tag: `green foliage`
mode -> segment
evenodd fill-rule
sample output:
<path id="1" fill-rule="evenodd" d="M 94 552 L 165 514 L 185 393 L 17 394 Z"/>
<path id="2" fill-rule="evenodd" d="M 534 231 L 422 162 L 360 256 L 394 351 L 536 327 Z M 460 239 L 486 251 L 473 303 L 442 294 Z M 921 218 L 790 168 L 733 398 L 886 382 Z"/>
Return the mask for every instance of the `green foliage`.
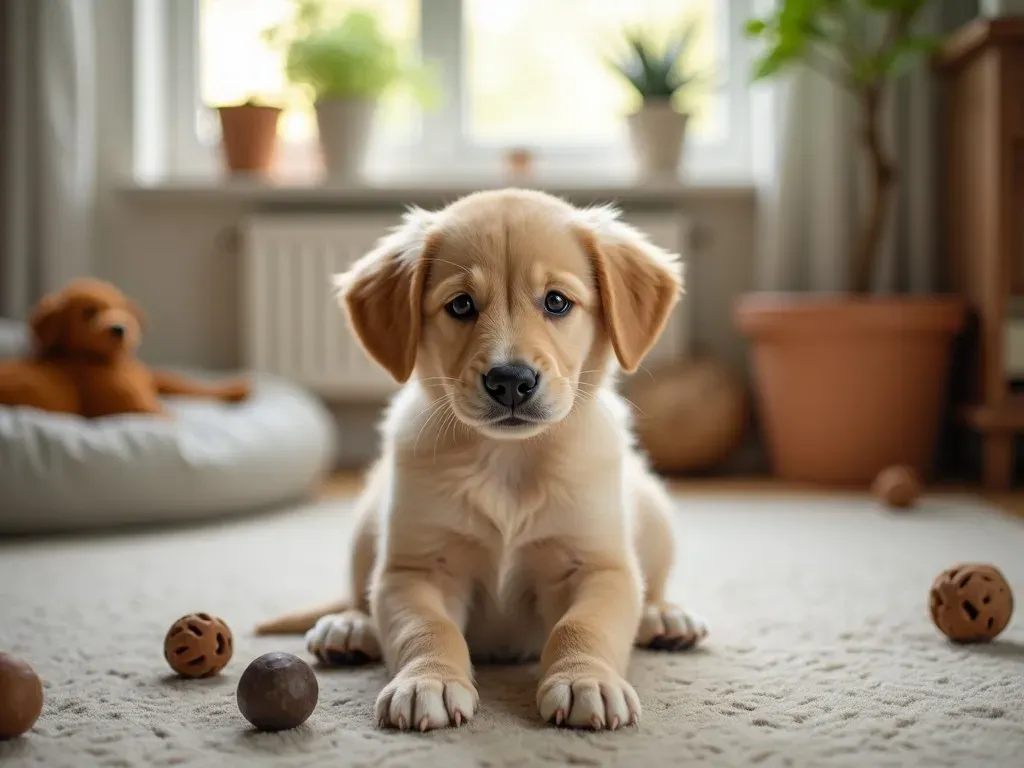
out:
<path id="1" fill-rule="evenodd" d="M 706 82 L 706 75 L 686 69 L 685 62 L 699 30 L 699 23 L 695 20 L 683 25 L 678 32 L 671 36 L 665 46 L 658 46 L 651 35 L 639 29 L 629 29 L 625 34 L 625 53 L 617 57 L 606 59 L 609 66 L 629 83 L 642 100 L 669 100 L 678 92 Z"/>
<path id="2" fill-rule="evenodd" d="M 293 17 L 283 24 L 264 30 L 263 37 L 270 45 L 285 49 L 285 73 L 290 82 L 306 89 L 313 101 L 333 98 L 378 99 L 391 87 L 400 84 L 411 86 L 421 101 L 429 104 L 435 98 L 433 69 L 403 61 L 396 45 L 385 36 L 375 16 L 364 11 L 332 12 L 333 7 L 321 0 L 295 0 Z"/>
<path id="3" fill-rule="evenodd" d="M 847 89 L 856 92 L 866 88 L 875 88 L 909 70 L 920 57 L 934 51 L 941 42 L 939 38 L 919 34 L 914 30 L 922 12 L 933 0 L 781 0 L 774 12 L 765 17 L 747 21 L 746 34 L 765 43 L 765 49 L 755 63 L 753 77 L 757 80 L 771 77 L 798 63 L 807 64 Z"/>

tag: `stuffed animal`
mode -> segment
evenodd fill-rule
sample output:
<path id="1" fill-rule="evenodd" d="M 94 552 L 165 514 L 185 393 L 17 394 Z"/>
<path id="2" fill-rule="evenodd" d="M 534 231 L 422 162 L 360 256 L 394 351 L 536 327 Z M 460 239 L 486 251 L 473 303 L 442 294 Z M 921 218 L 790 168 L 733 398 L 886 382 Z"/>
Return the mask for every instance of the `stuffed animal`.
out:
<path id="1" fill-rule="evenodd" d="M 24 358 L 0 362 L 0 406 L 29 406 L 48 411 L 75 414 L 90 418 L 126 413 L 141 413 L 167 416 L 159 395 L 198 396 L 232 402 L 244 400 L 250 393 L 250 383 L 242 379 L 216 383 L 203 383 L 175 374 L 152 371 L 135 357 L 134 352 L 141 340 L 144 317 L 139 308 L 112 284 L 89 278 L 71 281 L 62 291 L 45 296 L 34 309 L 29 320 L 33 338 L 33 352 Z"/>

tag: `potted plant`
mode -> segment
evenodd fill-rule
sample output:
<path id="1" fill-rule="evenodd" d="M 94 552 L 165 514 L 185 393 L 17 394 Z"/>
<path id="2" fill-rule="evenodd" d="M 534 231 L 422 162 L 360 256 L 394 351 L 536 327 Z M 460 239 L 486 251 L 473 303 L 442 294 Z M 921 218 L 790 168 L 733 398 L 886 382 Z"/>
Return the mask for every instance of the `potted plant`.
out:
<path id="1" fill-rule="evenodd" d="M 265 174 L 273 168 L 277 140 L 277 125 L 282 110 L 279 106 L 261 103 L 253 97 L 241 104 L 231 105 L 221 105 L 217 107 L 221 128 L 221 141 L 223 157 L 228 170 L 233 173 Z"/>
<path id="2" fill-rule="evenodd" d="M 361 175 L 379 100 L 390 88 L 403 80 L 421 87 L 420 95 L 425 95 L 429 86 L 429 80 L 421 77 L 427 70 L 402 62 L 396 45 L 385 36 L 375 16 L 360 10 L 346 12 L 323 0 L 295 0 L 295 13 L 289 21 L 265 30 L 264 39 L 272 45 L 285 48 L 285 75 L 292 84 L 303 89 L 314 104 L 321 151 L 328 176 L 340 180 L 353 180 Z"/>
<path id="3" fill-rule="evenodd" d="M 953 342 L 964 323 L 965 302 L 953 296 L 871 296 L 884 238 L 900 184 L 899 168 L 882 132 L 883 106 L 889 87 L 914 60 L 937 47 L 939 41 L 916 33 L 917 23 L 929 0 L 853 0 L 847 2 L 780 0 L 771 15 L 748 22 L 747 33 L 767 44 L 755 67 L 754 80 L 769 78 L 799 63 L 819 70 L 857 101 L 858 121 L 850 128 L 857 131 L 870 177 L 866 215 L 853 248 L 848 294 L 806 296 L 757 294 L 741 297 L 736 312 L 738 327 L 752 342 L 754 371 L 768 451 L 776 474 L 791 480 L 863 485 L 889 464 L 908 465 L 924 477 L 930 475 L 947 395 Z"/>
<path id="4" fill-rule="evenodd" d="M 683 151 L 686 129 L 690 115 L 683 103 L 689 91 L 703 81 L 702 76 L 686 67 L 683 60 L 689 53 L 698 28 L 697 21 L 690 21 L 663 46 L 657 46 L 653 35 L 634 29 L 625 33 L 625 54 L 607 59 L 609 64 L 629 85 L 639 100 L 639 107 L 627 116 L 631 145 L 640 177 L 645 180 L 676 179 Z"/>

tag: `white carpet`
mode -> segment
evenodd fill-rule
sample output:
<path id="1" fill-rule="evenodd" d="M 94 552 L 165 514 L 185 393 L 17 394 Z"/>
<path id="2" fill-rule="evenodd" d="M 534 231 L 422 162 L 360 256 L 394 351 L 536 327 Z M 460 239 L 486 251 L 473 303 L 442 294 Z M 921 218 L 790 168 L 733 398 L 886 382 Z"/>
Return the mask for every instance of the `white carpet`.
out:
<path id="1" fill-rule="evenodd" d="M 970 500 L 935 500 L 916 512 L 887 514 L 866 501 L 809 498 L 764 500 L 717 498 L 680 499 L 679 531 L 684 559 L 678 572 L 678 593 L 713 624 L 707 649 L 680 655 L 637 651 L 630 674 L 644 706 L 643 726 L 614 733 L 586 734 L 555 730 L 540 724 L 534 705 L 534 671 L 530 667 L 481 669 L 478 675 L 483 709 L 468 728 L 418 735 L 378 731 L 372 722 L 374 696 L 385 681 L 380 667 L 320 672 L 320 705 L 304 727 L 281 734 L 254 734 L 241 717 L 233 699 L 238 678 L 250 658 L 275 648 L 304 655 L 301 638 L 253 638 L 247 633 L 256 619 L 333 595 L 342 579 L 349 506 L 331 502 L 304 511 L 183 530 L 95 536 L 85 539 L 0 542 L 0 649 L 29 660 L 45 680 L 46 709 L 32 733 L 0 746 L 0 763 L 12 766 L 171 766 L 288 765 L 375 766 L 711 765 L 722 766 L 1021 766 L 1024 753 L 1024 609 L 1019 612 L 999 643 L 986 647 L 954 648 L 940 637 L 927 616 L 927 591 L 935 573 L 960 560 L 994 562 L 1004 571 L 1024 606 L 1024 522 L 1003 517 Z M 171 678 L 162 658 L 163 633 L 180 614 L 204 610 L 224 616 L 236 633 L 236 656 L 221 677 L 192 683 Z"/>

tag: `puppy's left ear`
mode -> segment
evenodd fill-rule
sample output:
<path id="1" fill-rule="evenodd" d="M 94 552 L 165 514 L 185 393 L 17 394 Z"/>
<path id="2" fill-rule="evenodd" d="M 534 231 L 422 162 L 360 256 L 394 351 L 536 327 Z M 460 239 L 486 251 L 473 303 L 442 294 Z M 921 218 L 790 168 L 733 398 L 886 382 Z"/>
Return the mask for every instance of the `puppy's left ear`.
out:
<path id="1" fill-rule="evenodd" d="M 335 277 L 335 285 L 354 333 L 365 351 L 399 383 L 407 381 L 414 370 L 419 343 L 422 313 L 422 297 L 427 274 L 428 255 L 440 244 L 439 235 L 430 230 L 436 215 L 419 209 L 413 209 L 405 216 L 401 225 L 379 241 L 374 249 L 360 259 L 346 272 Z"/>
<path id="2" fill-rule="evenodd" d="M 643 359 L 656 342 L 681 294 L 683 283 L 682 265 L 678 256 L 653 245 L 644 234 L 620 220 L 618 211 L 607 206 L 579 211 L 576 222 L 577 234 L 584 248 L 591 257 L 600 294 L 605 325 L 620 365 L 628 373 L 635 372 Z"/>

